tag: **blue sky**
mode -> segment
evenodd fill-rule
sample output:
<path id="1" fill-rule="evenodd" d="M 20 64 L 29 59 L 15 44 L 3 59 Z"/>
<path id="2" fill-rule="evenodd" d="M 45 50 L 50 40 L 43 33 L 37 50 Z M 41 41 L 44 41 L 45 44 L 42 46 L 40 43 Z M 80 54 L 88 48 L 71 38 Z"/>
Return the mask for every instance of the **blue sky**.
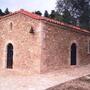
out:
<path id="1" fill-rule="evenodd" d="M 55 9 L 55 6 L 56 0 L 0 0 L 0 7 L 2 10 L 6 10 L 4 9 L 8 7 L 10 11 L 16 11 L 20 9 L 26 9 L 24 10 L 34 11 L 39 10 L 43 13 L 46 9 L 47 10 L 50 12 L 51 10 Z"/>

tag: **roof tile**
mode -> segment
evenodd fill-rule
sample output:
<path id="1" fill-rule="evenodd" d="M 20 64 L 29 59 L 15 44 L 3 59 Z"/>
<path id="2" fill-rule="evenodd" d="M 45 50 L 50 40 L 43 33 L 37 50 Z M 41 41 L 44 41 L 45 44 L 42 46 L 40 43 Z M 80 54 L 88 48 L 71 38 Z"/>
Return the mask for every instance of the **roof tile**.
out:
<path id="1" fill-rule="evenodd" d="M 20 9 L 20 10 L 13 13 L 11 13 L 8 15 L 6 15 L 1 18 L 0 19 L 10 16 L 15 15 L 13 14 L 21 13 L 30 17 L 37 20 L 41 20 L 45 21 L 59 25 L 65 26 L 76 30 L 77 31 L 84 32 L 90 34 L 90 31 L 83 29 L 82 29 L 79 27 L 68 24 L 58 21 L 44 17 L 38 15 L 34 13 L 29 12 L 23 9 Z"/>

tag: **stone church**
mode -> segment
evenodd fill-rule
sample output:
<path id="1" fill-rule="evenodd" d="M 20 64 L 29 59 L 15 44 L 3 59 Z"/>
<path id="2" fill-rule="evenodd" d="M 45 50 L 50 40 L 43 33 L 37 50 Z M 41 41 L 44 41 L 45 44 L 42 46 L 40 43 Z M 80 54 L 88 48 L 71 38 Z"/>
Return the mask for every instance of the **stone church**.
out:
<path id="1" fill-rule="evenodd" d="M 40 16 L 36 15 L 22 9 L 18 11 L 2 17 L 0 19 L 0 69 L 8 69 L 21 71 L 25 70 L 26 72 L 28 71 L 38 73 L 43 73 L 52 71 L 56 70 L 60 70 L 61 68 L 75 66 L 75 67 L 88 64 L 90 63 L 90 32 L 88 31 L 72 25 L 67 24 L 57 21 Z"/>

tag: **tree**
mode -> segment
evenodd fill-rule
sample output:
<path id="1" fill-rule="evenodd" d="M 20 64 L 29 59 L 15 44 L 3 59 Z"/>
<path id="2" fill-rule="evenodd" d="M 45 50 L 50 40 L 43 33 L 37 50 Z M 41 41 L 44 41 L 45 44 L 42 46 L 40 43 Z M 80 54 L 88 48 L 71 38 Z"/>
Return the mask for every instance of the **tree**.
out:
<path id="1" fill-rule="evenodd" d="M 6 15 L 10 13 L 8 9 L 9 8 L 6 8 L 4 14 L 5 12 L 5 16 Z"/>
<path id="2" fill-rule="evenodd" d="M 81 27 L 86 29 L 90 29 L 90 10 L 86 9 L 80 16 L 79 18 L 80 24 Z"/>
<path id="3" fill-rule="evenodd" d="M 0 16 L 3 16 L 3 13 L 1 9 L 0 10 Z"/>
<path id="4" fill-rule="evenodd" d="M 49 17 L 49 14 L 47 10 L 45 10 L 44 15 L 44 17 Z"/>
<path id="5" fill-rule="evenodd" d="M 70 13 L 66 8 L 65 11 L 63 13 L 62 18 L 63 16 L 63 21 L 70 24 L 71 22 L 71 17 Z"/>
<path id="6" fill-rule="evenodd" d="M 39 11 L 35 11 L 35 15 L 36 14 L 41 16 L 43 14 Z"/>
<path id="7" fill-rule="evenodd" d="M 90 27 L 89 23 L 90 25 L 89 21 L 90 23 L 90 0 L 57 0 L 56 9 L 59 14 L 61 13 L 65 13 L 63 12 L 67 9 L 70 13 L 71 16 L 77 20 L 78 17 L 80 25 L 80 26 L 86 28 L 88 27 L 88 24 Z M 86 25 L 85 26 L 85 24 L 86 24 Z"/>
<path id="8" fill-rule="evenodd" d="M 61 15 L 57 12 L 55 10 L 51 10 L 51 14 L 49 14 L 47 10 L 45 10 L 44 15 L 44 17 L 46 17 L 60 21 L 62 21 L 62 15 Z"/>
<path id="9" fill-rule="evenodd" d="M 63 15 L 59 14 L 56 10 L 55 15 L 55 20 L 62 21 L 63 21 Z"/>
<path id="10" fill-rule="evenodd" d="M 56 14 L 55 10 L 52 10 L 50 16 L 51 19 L 55 19 Z"/>

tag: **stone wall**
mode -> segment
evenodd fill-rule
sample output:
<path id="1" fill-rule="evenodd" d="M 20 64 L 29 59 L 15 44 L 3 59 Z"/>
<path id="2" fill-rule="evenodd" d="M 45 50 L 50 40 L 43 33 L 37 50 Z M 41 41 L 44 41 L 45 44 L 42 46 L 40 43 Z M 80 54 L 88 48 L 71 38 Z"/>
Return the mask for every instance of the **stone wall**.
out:
<path id="1" fill-rule="evenodd" d="M 78 32 L 74 30 L 71 30 L 71 28 L 69 28 L 62 26 L 54 24 L 44 22 L 44 27 L 42 28 L 44 28 L 43 32 L 44 32 L 42 51 L 42 55 L 41 59 L 42 57 L 41 64 L 41 73 L 50 71 L 58 69 L 59 70 L 61 68 L 66 67 L 70 67 L 71 65 L 70 66 L 71 62 L 71 47 L 72 43 L 75 43 L 77 47 L 77 64 L 76 66 L 80 65 L 84 65 L 90 63 L 90 55 L 88 53 L 88 41 L 90 38 L 90 36 L 82 32 L 79 32 L 78 30 Z"/>
<path id="2" fill-rule="evenodd" d="M 17 13 L 17 14 L 5 17 L 1 19 L 0 20 L 0 59 L 0 69 L 8 69 L 6 68 L 7 62 L 7 45 L 10 43 L 12 43 L 13 47 L 13 69 L 11 70 L 17 70 L 22 72 L 24 69 L 26 74 L 26 72 L 35 73 L 40 73 L 47 72 L 65 67 L 70 67 L 71 59 L 71 47 L 72 43 L 76 43 L 77 49 L 77 64 L 76 66 L 80 65 L 84 65 L 90 63 L 90 54 L 88 54 L 88 41 L 90 38 L 90 36 L 89 35 L 82 32 L 76 32 L 75 30 L 71 30 L 71 28 L 66 28 L 68 27 L 58 25 L 51 23 L 43 21 L 30 18 L 30 17 L 23 14 Z M 34 33 L 30 33 L 31 26 L 33 27 Z"/>
<path id="3" fill-rule="evenodd" d="M 17 14 L 3 18 L 0 21 L 0 43 L 1 41 L 0 46 L 0 68 L 4 69 L 5 68 L 6 70 L 7 60 L 7 47 L 8 43 L 12 43 L 14 51 L 13 58 L 13 70 L 17 70 L 20 71 L 25 70 L 27 73 L 27 71 L 32 72 L 39 73 L 40 71 L 40 67 L 41 51 L 41 44 L 40 40 L 41 32 L 40 34 L 41 25 L 40 21 L 36 20 L 33 19 L 25 15 L 19 13 Z M 30 29 L 32 25 L 34 32 L 35 33 L 30 33 Z M 12 27 L 11 25 L 12 22 Z"/>

